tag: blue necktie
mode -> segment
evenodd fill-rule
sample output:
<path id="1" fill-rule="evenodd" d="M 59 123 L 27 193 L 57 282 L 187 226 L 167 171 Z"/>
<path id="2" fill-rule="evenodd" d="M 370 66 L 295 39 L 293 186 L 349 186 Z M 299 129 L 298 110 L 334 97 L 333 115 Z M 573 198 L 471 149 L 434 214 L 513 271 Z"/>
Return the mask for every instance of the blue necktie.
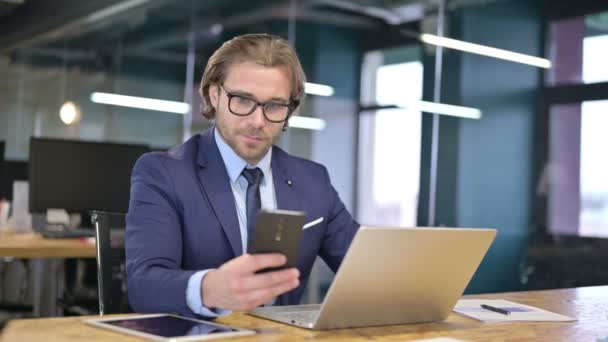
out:
<path id="1" fill-rule="evenodd" d="M 255 232 L 255 222 L 257 213 L 261 207 L 261 201 L 259 188 L 264 175 L 260 168 L 254 168 L 252 169 L 246 168 L 241 172 L 248 182 L 248 186 L 246 194 L 247 227 L 248 234 L 247 243 L 247 248 L 249 251 Z"/>

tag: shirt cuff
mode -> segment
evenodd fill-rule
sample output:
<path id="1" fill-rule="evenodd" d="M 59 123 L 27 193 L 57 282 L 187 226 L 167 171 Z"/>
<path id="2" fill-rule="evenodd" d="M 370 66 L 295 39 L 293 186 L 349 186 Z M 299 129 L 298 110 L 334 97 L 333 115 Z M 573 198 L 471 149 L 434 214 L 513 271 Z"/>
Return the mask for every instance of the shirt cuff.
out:
<path id="1" fill-rule="evenodd" d="M 187 286 L 186 295 L 187 305 L 195 314 L 203 316 L 210 318 L 216 318 L 216 317 L 229 315 L 232 311 L 224 309 L 217 308 L 211 309 L 204 306 L 203 307 L 201 293 L 201 285 L 204 278 L 207 273 L 214 269 L 207 269 L 195 273 L 189 278 Z"/>

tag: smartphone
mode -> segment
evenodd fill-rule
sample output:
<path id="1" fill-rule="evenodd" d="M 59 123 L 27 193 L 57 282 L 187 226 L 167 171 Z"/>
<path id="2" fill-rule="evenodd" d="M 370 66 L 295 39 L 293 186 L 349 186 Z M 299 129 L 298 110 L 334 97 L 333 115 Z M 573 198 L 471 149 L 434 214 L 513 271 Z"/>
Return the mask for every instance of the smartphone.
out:
<path id="1" fill-rule="evenodd" d="M 306 216 L 304 212 L 298 211 L 276 210 L 271 211 L 263 210 L 258 213 L 255 228 L 255 235 L 249 252 L 250 254 L 267 253 L 279 253 L 285 255 L 287 260 L 286 264 L 277 268 L 270 268 L 264 269 L 258 272 L 265 272 L 278 270 L 288 268 L 296 267 L 299 247 Z"/>

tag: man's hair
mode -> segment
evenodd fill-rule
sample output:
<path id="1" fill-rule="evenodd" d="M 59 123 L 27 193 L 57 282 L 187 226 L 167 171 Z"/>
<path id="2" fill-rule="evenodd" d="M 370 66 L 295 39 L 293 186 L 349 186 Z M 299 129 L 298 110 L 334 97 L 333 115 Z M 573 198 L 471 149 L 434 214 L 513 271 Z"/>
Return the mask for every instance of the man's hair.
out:
<path id="1" fill-rule="evenodd" d="M 211 104 L 209 94 L 209 87 L 213 84 L 222 85 L 226 78 L 229 67 L 235 63 L 251 62 L 266 67 L 285 67 L 291 82 L 290 97 L 290 103 L 295 110 L 303 100 L 305 95 L 304 89 L 305 77 L 302 67 L 295 51 L 285 40 L 279 37 L 267 34 L 246 34 L 234 38 L 222 44 L 209 59 L 203 74 L 199 91 L 202 99 L 202 115 L 208 119 L 213 119 L 215 115 L 215 110 Z"/>

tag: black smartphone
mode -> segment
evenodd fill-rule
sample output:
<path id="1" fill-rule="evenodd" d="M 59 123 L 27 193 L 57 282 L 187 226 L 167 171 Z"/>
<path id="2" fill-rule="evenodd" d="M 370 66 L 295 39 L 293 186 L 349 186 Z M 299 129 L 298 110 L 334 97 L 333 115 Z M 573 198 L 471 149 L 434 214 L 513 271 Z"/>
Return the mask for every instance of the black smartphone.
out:
<path id="1" fill-rule="evenodd" d="M 286 256 L 287 261 L 284 266 L 276 268 L 268 268 L 258 272 L 264 272 L 273 271 L 286 268 L 296 267 L 300 241 L 302 234 L 302 228 L 305 222 L 306 213 L 298 211 L 277 210 L 269 211 L 263 210 L 258 213 L 255 228 L 255 235 L 249 252 L 250 254 L 267 253 L 279 253 Z"/>

